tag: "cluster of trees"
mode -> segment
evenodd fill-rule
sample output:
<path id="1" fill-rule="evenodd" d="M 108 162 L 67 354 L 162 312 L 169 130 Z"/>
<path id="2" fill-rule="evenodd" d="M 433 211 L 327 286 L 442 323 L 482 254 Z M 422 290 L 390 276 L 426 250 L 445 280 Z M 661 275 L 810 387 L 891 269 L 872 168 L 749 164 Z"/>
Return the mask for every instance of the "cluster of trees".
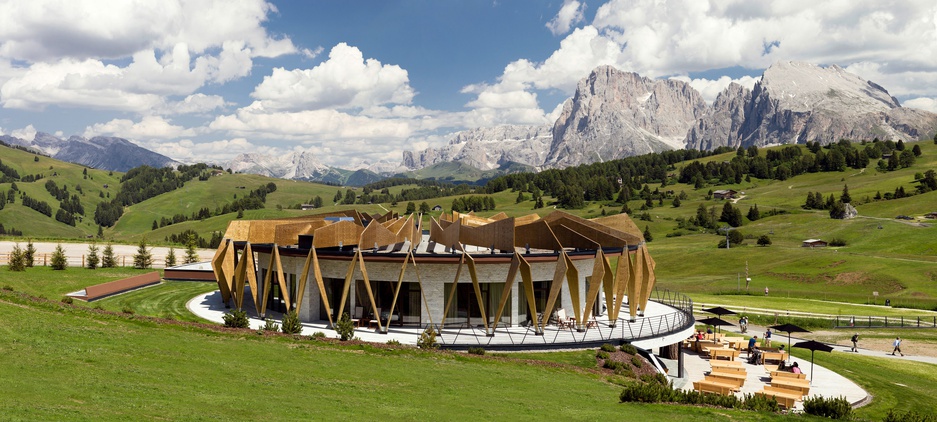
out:
<path id="1" fill-rule="evenodd" d="M 219 247 L 220 243 L 223 239 L 223 233 L 218 231 L 213 232 L 209 241 L 201 237 L 198 233 L 191 229 L 187 229 L 177 234 L 171 234 L 165 237 L 166 242 L 185 245 L 188 247 L 191 243 L 193 250 L 195 247 L 202 248 L 210 248 L 215 249 Z"/>
<path id="2" fill-rule="evenodd" d="M 52 215 L 52 207 L 46 202 L 39 200 L 37 200 L 29 196 L 24 192 L 21 195 L 21 201 L 22 205 L 26 206 L 49 217 L 53 216 Z"/>
<path id="3" fill-rule="evenodd" d="M 22 231 L 18 230 L 13 227 L 7 227 L 9 228 L 4 227 L 2 223 L 0 223 L 0 235 L 22 236 L 23 235 Z M 0 207 L 1 210 L 3 208 L 1 207 Z"/>
<path id="4" fill-rule="evenodd" d="M 20 179 L 20 177 L 17 171 L 11 167 L 5 164 L 0 159 L 0 183 L 9 183 L 14 182 Z"/>
<path id="5" fill-rule="evenodd" d="M 231 203 L 216 208 L 213 212 L 208 207 L 203 207 L 188 216 L 184 214 L 178 213 L 170 217 L 161 217 L 160 220 L 154 220 L 152 226 L 152 230 L 170 225 L 192 220 L 199 221 L 215 216 L 235 212 L 239 213 L 239 219 L 244 210 L 261 209 L 265 207 L 266 194 L 276 191 L 277 187 L 275 183 L 271 182 L 252 191 L 245 197 L 239 198 L 235 194 L 235 200 Z"/>
<path id="6" fill-rule="evenodd" d="M 388 202 L 395 204 L 406 201 L 417 201 L 442 197 L 469 194 L 474 192 L 474 188 L 469 185 L 444 183 L 433 180 L 426 180 L 398 177 L 394 177 L 362 186 L 362 194 L 358 196 L 356 190 L 348 189 L 343 192 L 339 188 L 333 198 L 333 203 L 350 204 L 364 204 Z M 391 194 L 388 188 L 402 185 L 417 185 L 417 187 L 404 189 L 399 194 Z"/>
<path id="7" fill-rule="evenodd" d="M 422 214 L 426 214 L 430 212 L 431 208 L 427 202 L 423 201 L 419 207 L 419 212 Z M 413 214 L 416 210 L 416 206 L 414 202 L 408 202 L 406 209 L 406 214 Z"/>
<path id="8" fill-rule="evenodd" d="M 467 212 L 471 211 L 476 212 L 493 210 L 496 208 L 494 199 L 490 196 L 486 195 L 480 196 L 473 195 L 469 196 L 466 196 L 453 199 L 451 210 L 458 212 Z"/>

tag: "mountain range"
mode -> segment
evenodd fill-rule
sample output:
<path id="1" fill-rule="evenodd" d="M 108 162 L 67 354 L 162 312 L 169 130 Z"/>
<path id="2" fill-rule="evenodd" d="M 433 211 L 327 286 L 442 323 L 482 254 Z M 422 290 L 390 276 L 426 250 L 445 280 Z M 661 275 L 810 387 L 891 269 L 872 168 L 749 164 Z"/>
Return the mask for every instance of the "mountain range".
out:
<path id="1" fill-rule="evenodd" d="M 904 107 L 882 87 L 835 66 L 824 67 L 800 62 L 778 62 L 767 69 L 752 90 L 733 83 L 720 93 L 710 106 L 690 84 L 676 80 L 654 80 L 607 66 L 598 67 L 578 83 L 575 94 L 565 102 L 561 114 L 548 133 L 544 127 L 512 126 L 458 132 L 447 145 L 418 152 L 404 151 L 401 165 L 416 169 L 448 161 L 455 161 L 483 169 L 501 166 L 510 160 L 539 169 L 560 168 L 679 148 L 710 150 L 723 146 L 740 147 L 803 143 L 815 140 L 825 145 L 843 139 L 891 139 L 916 140 L 933 135 L 937 128 L 937 114 Z"/>
<path id="2" fill-rule="evenodd" d="M 10 145 L 20 146 L 62 161 L 71 162 L 93 168 L 124 172 L 136 167 L 143 165 L 154 167 L 176 166 L 180 163 L 170 158 L 139 146 L 123 138 L 95 136 L 89 139 L 78 136 L 73 136 L 63 139 L 47 133 L 37 132 L 32 140 L 27 140 L 7 135 L 0 136 L 0 141 Z"/>
<path id="3" fill-rule="evenodd" d="M 565 102 L 558 118 L 552 125 L 534 126 L 503 125 L 455 132 L 446 146 L 416 151 L 403 151 L 401 163 L 361 161 L 348 170 L 322 164 L 311 151 L 297 151 L 284 155 L 242 154 L 221 165 L 234 171 L 281 178 L 349 185 L 368 183 L 389 176 L 436 177 L 455 168 L 475 178 L 509 172 L 560 168 L 682 148 L 710 150 L 720 147 L 746 147 L 819 141 L 823 145 L 843 139 L 890 139 L 916 140 L 933 135 L 937 128 L 937 114 L 904 107 L 882 87 L 835 66 L 824 67 L 800 62 L 779 62 L 769 67 L 751 90 L 732 82 L 709 105 L 689 83 L 673 79 L 653 79 L 607 66 L 599 66 L 579 82 L 574 95 Z M 174 166 L 179 162 L 118 137 L 71 137 L 64 139 L 39 131 L 32 140 L 0 135 L 0 141 L 25 147 L 61 160 L 106 170 L 125 171 L 141 165 Z"/>

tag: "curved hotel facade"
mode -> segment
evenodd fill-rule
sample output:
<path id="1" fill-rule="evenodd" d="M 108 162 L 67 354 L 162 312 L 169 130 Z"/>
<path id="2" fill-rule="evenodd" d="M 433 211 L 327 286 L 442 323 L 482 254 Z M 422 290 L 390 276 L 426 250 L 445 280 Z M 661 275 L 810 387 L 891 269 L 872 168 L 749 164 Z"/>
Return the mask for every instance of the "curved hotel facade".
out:
<path id="1" fill-rule="evenodd" d="M 435 327 L 444 346 L 453 347 L 481 344 L 490 347 L 558 347 L 572 343 L 591 344 L 611 341 L 657 340 L 654 345 L 674 344 L 692 330 L 691 303 L 680 297 L 650 302 L 655 282 L 654 264 L 639 230 L 626 213 L 588 220 L 557 210 L 542 218 L 536 215 L 514 218 L 501 214 L 486 218 L 456 213 L 428 219 L 429 230 L 424 230 L 421 216 L 369 215 L 350 210 L 341 212 L 274 220 L 231 221 L 212 263 L 223 302 L 238 309 L 253 310 L 259 317 L 296 310 L 304 323 L 330 325 L 347 312 L 359 329 L 394 334 L 409 332 L 418 337 L 425 327 Z"/>

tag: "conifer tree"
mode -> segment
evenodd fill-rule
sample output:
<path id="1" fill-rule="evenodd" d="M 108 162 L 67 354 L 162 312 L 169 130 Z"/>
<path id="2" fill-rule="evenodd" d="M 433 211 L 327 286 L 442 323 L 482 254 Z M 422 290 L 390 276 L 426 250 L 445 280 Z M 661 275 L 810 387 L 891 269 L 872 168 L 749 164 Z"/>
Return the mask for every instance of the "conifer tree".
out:
<path id="1" fill-rule="evenodd" d="M 134 267 L 138 269 L 146 269 L 152 267 L 152 255 L 147 246 L 145 237 L 143 237 L 138 245 L 137 253 L 133 257 L 134 263 Z"/>
<path id="2" fill-rule="evenodd" d="M 196 250 L 196 241 L 194 236 L 190 234 L 188 237 L 186 244 L 186 252 L 184 260 L 184 264 L 189 264 L 199 262 L 199 258 L 198 254 Z"/>
<path id="3" fill-rule="evenodd" d="M 844 186 L 841 197 L 840 196 L 840 201 L 845 204 L 851 202 L 851 197 L 848 190 L 848 185 L 843 184 L 845 185 Z"/>
<path id="4" fill-rule="evenodd" d="M 21 249 L 18 243 L 16 243 L 10 255 L 8 266 L 8 271 L 25 271 L 26 268 L 25 255 L 24 251 Z"/>
<path id="5" fill-rule="evenodd" d="M 113 248 L 111 244 L 107 243 L 102 253 L 102 261 L 101 268 L 113 268 L 117 266 L 116 258 L 114 254 Z"/>
<path id="6" fill-rule="evenodd" d="M 26 267 L 32 268 L 34 265 L 36 251 L 35 247 L 31 239 L 28 239 L 27 247 L 24 252 L 24 260 Z"/>
<path id="7" fill-rule="evenodd" d="M 63 270 L 67 268 L 67 259 L 63 248 L 61 244 L 57 244 L 57 246 L 51 257 L 51 266 L 53 270 Z"/>
<path id="8" fill-rule="evenodd" d="M 165 267 L 171 267 L 176 265 L 176 259 L 174 247 L 171 246 L 165 258 Z"/>
<path id="9" fill-rule="evenodd" d="M 643 233 L 643 236 L 646 242 L 651 242 L 653 239 L 653 237 L 649 229 L 649 225 L 648 227 L 647 224 Z"/>
<path id="10" fill-rule="evenodd" d="M 95 243 L 91 243 L 89 246 L 87 259 L 86 264 L 87 268 L 93 270 L 97 268 L 100 261 L 98 254 L 98 247 Z"/>

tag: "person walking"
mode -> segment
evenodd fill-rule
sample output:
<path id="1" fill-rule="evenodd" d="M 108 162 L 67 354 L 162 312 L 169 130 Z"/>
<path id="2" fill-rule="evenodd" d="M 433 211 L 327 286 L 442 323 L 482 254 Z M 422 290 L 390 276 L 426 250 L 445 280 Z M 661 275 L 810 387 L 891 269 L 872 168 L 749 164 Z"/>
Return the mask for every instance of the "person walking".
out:
<path id="1" fill-rule="evenodd" d="M 857 344 L 859 337 L 858 333 L 856 333 L 852 336 L 851 340 L 853 345 L 851 351 L 854 352 L 858 352 L 857 345 Z"/>
<path id="2" fill-rule="evenodd" d="M 767 347 L 771 347 L 771 345 L 772 333 L 770 328 L 768 328 L 764 335 L 764 347 L 769 348 Z"/>
<path id="3" fill-rule="evenodd" d="M 894 348 L 892 353 L 890 354 L 895 356 L 895 352 L 897 352 L 902 356 L 904 356 L 900 348 L 901 341 L 900 337 L 896 337 L 896 339 L 893 343 Z"/>

